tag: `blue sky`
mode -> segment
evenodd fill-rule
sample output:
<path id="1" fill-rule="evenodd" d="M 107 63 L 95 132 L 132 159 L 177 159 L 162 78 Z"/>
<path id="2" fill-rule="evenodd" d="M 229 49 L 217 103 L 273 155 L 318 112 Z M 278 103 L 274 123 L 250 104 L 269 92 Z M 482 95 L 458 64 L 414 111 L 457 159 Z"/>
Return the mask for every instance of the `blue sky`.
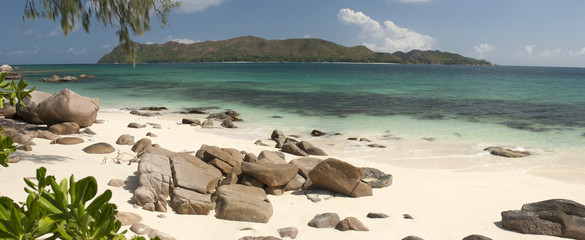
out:
<path id="1" fill-rule="evenodd" d="M 585 3 L 581 0 L 269 0 L 183 0 L 183 6 L 171 12 L 170 25 L 162 29 L 153 17 L 152 31 L 141 37 L 135 35 L 134 40 L 143 43 L 163 43 L 169 41 L 189 43 L 210 40 L 221 40 L 248 35 L 271 39 L 304 38 L 320 38 L 346 46 L 364 45 L 375 51 L 383 52 L 406 51 L 413 49 L 429 49 L 459 53 L 466 56 L 488 60 L 495 64 L 506 65 L 585 67 Z M 58 24 L 42 19 L 22 21 L 25 0 L 0 0 L 0 17 L 3 32 L 0 41 L 0 62 L 16 64 L 94 63 L 118 44 L 115 30 L 101 26 L 92 26 L 89 35 L 79 28 L 65 37 Z"/>

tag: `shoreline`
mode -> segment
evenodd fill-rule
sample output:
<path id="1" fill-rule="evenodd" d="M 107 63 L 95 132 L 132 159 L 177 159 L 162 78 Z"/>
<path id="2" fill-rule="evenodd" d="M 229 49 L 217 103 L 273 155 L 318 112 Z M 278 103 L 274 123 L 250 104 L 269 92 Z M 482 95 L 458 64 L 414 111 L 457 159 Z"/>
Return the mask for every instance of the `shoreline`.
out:
<path id="1" fill-rule="evenodd" d="M 79 134 L 86 142 L 76 145 L 50 145 L 48 140 L 36 139 L 32 152 L 18 152 L 22 160 L 0 170 L 0 181 L 5 184 L 0 193 L 22 202 L 25 197 L 23 177 L 33 176 L 36 168 L 46 166 L 48 175 L 55 175 L 58 180 L 75 174 L 76 179 L 91 175 L 97 178 L 100 193 L 109 188 L 113 193 L 112 202 L 118 205 L 118 210 L 136 213 L 143 217 L 143 223 L 179 239 L 190 239 L 194 236 L 204 239 L 237 239 L 244 236 L 279 236 L 275 229 L 294 226 L 299 229 L 299 239 L 320 239 L 327 238 L 350 239 L 380 238 L 389 239 L 401 239 L 412 234 L 427 239 L 459 239 L 472 234 L 480 234 L 495 239 L 558 239 L 547 236 L 526 235 L 502 229 L 498 222 L 502 211 L 520 208 L 522 204 L 556 198 L 563 198 L 585 203 L 585 184 L 561 181 L 529 174 L 504 171 L 474 170 L 408 168 L 397 164 L 402 160 L 394 153 L 410 148 L 404 152 L 404 156 L 416 157 L 417 146 L 424 148 L 420 143 L 431 144 L 444 144 L 439 141 L 429 142 L 421 139 L 412 144 L 404 140 L 397 146 L 380 149 L 347 146 L 344 139 L 299 137 L 308 140 L 328 153 L 330 157 L 341 159 L 359 167 L 373 167 L 393 175 L 394 183 L 386 188 L 374 189 L 373 196 L 358 198 L 336 197 L 316 203 L 307 200 L 303 193 L 286 192 L 281 196 L 268 196 L 274 208 L 274 214 L 267 224 L 219 220 L 214 217 L 213 212 L 206 216 L 196 215 L 179 215 L 170 210 L 164 214 L 165 218 L 157 217 L 160 213 L 133 208 L 131 201 L 132 193 L 136 186 L 136 164 L 116 164 L 110 158 L 115 157 L 117 152 L 103 155 L 86 154 L 81 149 L 94 143 L 103 142 L 109 143 L 121 152 L 132 153 L 129 146 L 115 145 L 116 137 L 126 133 L 133 135 L 136 141 L 144 137 L 148 131 L 159 136 L 150 138 L 153 142 L 173 151 L 196 151 L 203 144 L 233 148 L 257 154 L 263 150 L 278 150 L 273 147 L 254 146 L 255 139 L 246 138 L 245 128 L 229 129 L 218 128 L 206 129 L 179 124 L 186 115 L 154 117 L 141 117 L 122 112 L 99 112 L 98 117 L 106 122 L 90 126 L 96 135 Z M 341 218 L 352 216 L 362 221 L 371 230 L 367 232 L 343 232 L 332 229 L 318 229 L 307 226 L 307 222 L 315 215 L 326 212 L 337 212 Z M 131 122 L 161 124 L 161 129 L 146 128 L 134 129 L 125 127 Z M 128 181 L 125 188 L 108 187 L 107 182 L 115 177 Z M 391 216 L 386 219 L 369 219 L 364 216 L 369 212 L 382 212 Z M 518 161 L 530 164 L 533 159 L 529 157 Z M 268 131 L 262 141 L 270 145 Z M 297 157 L 285 153 L 287 162 Z M 497 162 L 510 160 L 488 156 Z M 403 214 L 410 214 L 415 219 L 404 219 Z M 427 152 L 428 156 L 442 156 L 436 153 Z M 452 163 L 454 159 L 448 159 L 440 164 Z M 130 230 L 127 236 L 135 235 Z M 280 129 L 287 133 L 287 129 Z"/>

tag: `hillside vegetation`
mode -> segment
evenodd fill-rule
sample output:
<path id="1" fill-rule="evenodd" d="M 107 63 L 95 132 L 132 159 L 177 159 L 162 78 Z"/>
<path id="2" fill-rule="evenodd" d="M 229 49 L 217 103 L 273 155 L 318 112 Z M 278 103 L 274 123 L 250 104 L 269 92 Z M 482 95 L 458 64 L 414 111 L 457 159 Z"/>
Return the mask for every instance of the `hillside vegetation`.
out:
<path id="1" fill-rule="evenodd" d="M 407 53 L 397 52 L 393 54 L 374 52 L 363 46 L 347 47 L 319 39 L 302 39 L 268 40 L 257 37 L 247 36 L 221 41 L 209 41 L 190 44 L 183 44 L 175 42 L 169 42 L 162 44 L 139 44 L 136 56 L 136 63 L 163 63 L 186 62 L 237 62 L 241 61 L 252 62 L 344 62 L 377 63 L 429 64 L 470 65 L 492 65 L 488 61 L 469 58 L 456 54 L 437 51 L 426 51 L 414 50 Z M 99 60 L 99 64 L 126 63 L 132 62 L 126 56 L 122 48 L 118 46 Z"/>

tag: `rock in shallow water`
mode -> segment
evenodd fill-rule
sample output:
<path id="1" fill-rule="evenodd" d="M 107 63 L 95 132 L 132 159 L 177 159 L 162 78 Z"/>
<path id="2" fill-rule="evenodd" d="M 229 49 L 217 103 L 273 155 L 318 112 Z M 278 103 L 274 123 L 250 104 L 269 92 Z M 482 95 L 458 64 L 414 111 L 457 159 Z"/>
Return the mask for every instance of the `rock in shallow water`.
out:
<path id="1" fill-rule="evenodd" d="M 516 158 L 525 157 L 529 155 L 530 155 L 530 153 L 526 151 L 519 151 L 508 149 L 507 149 L 500 147 L 489 147 L 483 150 L 489 152 L 493 155 L 510 158 Z"/>

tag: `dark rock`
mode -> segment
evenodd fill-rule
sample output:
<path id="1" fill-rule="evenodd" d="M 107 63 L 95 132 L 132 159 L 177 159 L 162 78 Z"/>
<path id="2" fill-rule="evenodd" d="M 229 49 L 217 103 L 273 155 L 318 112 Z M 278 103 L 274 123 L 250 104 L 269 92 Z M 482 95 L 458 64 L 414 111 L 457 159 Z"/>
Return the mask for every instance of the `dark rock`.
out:
<path id="1" fill-rule="evenodd" d="M 227 128 L 237 128 L 237 127 L 233 122 L 231 119 L 224 119 L 222 123 L 221 124 L 222 127 Z"/>
<path id="2" fill-rule="evenodd" d="M 55 140 L 60 137 L 58 135 L 48 131 L 44 130 L 38 130 L 38 138 L 40 138 L 50 140 Z"/>
<path id="3" fill-rule="evenodd" d="M 402 239 L 403 240 L 424 240 L 424 239 L 417 236 L 411 236 L 413 235 L 409 236 L 408 236 Z"/>
<path id="4" fill-rule="evenodd" d="M 96 133 L 91 130 L 92 129 L 87 128 L 80 132 L 82 134 L 92 135 L 96 135 Z"/>
<path id="5" fill-rule="evenodd" d="M 525 204 L 521 207 L 523 211 L 543 211 L 558 210 L 570 215 L 573 215 L 585 218 L 585 205 L 579 203 L 571 200 L 563 199 L 550 199 L 552 200 L 547 200 L 539 202 Z"/>
<path id="6" fill-rule="evenodd" d="M 284 192 L 284 186 L 267 186 L 265 189 L 266 194 L 270 194 L 275 196 L 279 196 L 283 194 Z"/>
<path id="7" fill-rule="evenodd" d="M 204 215 L 208 215 L 213 207 L 213 203 L 211 202 L 210 195 L 198 193 L 194 191 L 189 190 L 178 187 L 175 187 L 171 196 L 171 206 L 173 210 L 179 214 Z"/>
<path id="8" fill-rule="evenodd" d="M 380 170 L 373 168 L 369 168 L 365 167 L 367 168 L 362 168 L 364 171 L 364 175 L 363 175 L 361 180 L 365 182 L 374 188 L 381 188 L 390 186 L 392 183 L 393 179 L 391 174 L 386 174 Z"/>
<path id="9" fill-rule="evenodd" d="M 381 213 L 368 213 L 367 216 L 369 218 L 388 218 L 389 216 L 387 214 Z"/>
<path id="10" fill-rule="evenodd" d="M 128 124 L 127 128 L 128 127 L 129 128 L 144 128 L 147 126 L 142 124 L 141 124 L 133 122 L 133 123 Z"/>
<path id="11" fill-rule="evenodd" d="M 146 135 L 146 136 L 151 137 L 159 137 L 157 135 L 151 132 L 148 132 Z"/>
<path id="12" fill-rule="evenodd" d="M 216 218 L 228 220 L 252 222 L 267 223 L 272 215 L 273 211 L 272 205 L 266 196 L 265 191 L 261 188 L 260 188 L 236 184 L 234 185 L 226 185 L 218 187 L 216 192 L 213 195 L 216 203 L 215 210 L 215 214 Z"/>
<path id="13" fill-rule="evenodd" d="M 257 163 L 263 164 L 265 163 L 282 164 L 286 164 L 286 163 L 285 159 L 281 157 L 278 153 L 266 150 L 263 150 L 258 156 Z"/>
<path id="14" fill-rule="evenodd" d="M 312 131 L 311 134 L 312 136 L 316 136 L 317 137 L 325 135 L 326 133 L 323 132 L 319 130 L 316 129 Z"/>
<path id="15" fill-rule="evenodd" d="M 246 162 L 253 163 L 258 163 L 258 158 L 255 154 L 251 153 L 246 153 L 244 157 L 244 161 Z"/>
<path id="16" fill-rule="evenodd" d="M 385 148 L 387 147 L 382 145 L 376 144 L 369 144 L 368 147 L 375 148 Z"/>
<path id="17" fill-rule="evenodd" d="M 128 212 L 119 211 L 115 214 L 115 218 L 122 223 L 122 226 L 127 226 L 132 225 L 141 221 L 142 219 L 143 218 L 139 215 L 134 213 Z"/>
<path id="18" fill-rule="evenodd" d="M 296 239 L 296 238 L 298 234 L 298 229 L 295 227 L 288 227 L 284 228 L 281 228 L 277 229 L 278 233 L 279 233 L 280 237 L 286 238 L 287 237 L 291 239 Z"/>
<path id="19" fill-rule="evenodd" d="M 141 107 L 140 110 L 154 111 L 169 110 L 165 107 L 160 107 L 152 106 L 150 107 Z"/>
<path id="20" fill-rule="evenodd" d="M 59 138 L 50 143 L 52 144 L 69 145 L 74 145 L 79 144 L 84 142 L 85 141 L 81 138 L 77 137 L 62 137 L 64 138 Z"/>
<path id="21" fill-rule="evenodd" d="M 197 119 L 182 119 L 182 124 L 193 125 L 193 124 L 197 125 L 201 125 L 201 121 Z"/>
<path id="22" fill-rule="evenodd" d="M 78 134 L 80 130 L 80 126 L 76 123 L 72 122 L 65 122 L 63 123 L 54 124 L 50 126 L 49 125 L 48 131 L 55 134 L 59 135 L 63 135 Z"/>
<path id="23" fill-rule="evenodd" d="M 30 93 L 31 97 L 25 97 L 22 102 L 26 106 L 24 107 L 19 104 L 15 105 L 16 113 L 28 123 L 39 124 L 44 124 L 45 122 L 38 116 L 36 108 L 38 107 L 38 104 L 53 95 L 50 93 L 38 91 L 34 91 Z"/>
<path id="24" fill-rule="evenodd" d="M 259 180 L 263 183 L 267 185 L 272 187 L 279 186 L 283 186 L 290 182 L 296 175 L 298 171 L 298 167 L 290 164 L 270 164 L 272 163 L 261 164 L 249 163 L 245 162 L 241 164 L 242 172 L 255 178 Z"/>
<path id="25" fill-rule="evenodd" d="M 409 214 L 403 214 L 403 218 L 406 219 L 415 219 Z"/>
<path id="26" fill-rule="evenodd" d="M 493 240 L 490 238 L 482 235 L 478 235 L 474 234 L 475 235 L 470 235 L 462 239 L 463 240 Z"/>
<path id="27" fill-rule="evenodd" d="M 530 234 L 548 235 L 562 237 L 577 239 L 585 239 L 585 218 L 582 216 L 585 209 L 583 205 L 570 200 L 560 199 L 554 199 L 533 203 L 523 205 L 521 212 L 516 210 L 502 212 L 502 227 L 523 233 Z"/>
<path id="28" fill-rule="evenodd" d="M 228 185 L 235 184 L 238 182 L 238 177 L 235 173 L 231 172 L 231 173 L 226 174 L 225 178 L 221 180 L 219 184 L 220 186 L 224 185 Z"/>
<path id="29" fill-rule="evenodd" d="M 158 112 L 141 112 L 137 110 L 132 110 L 130 113 L 130 114 L 140 116 L 146 117 L 159 116 L 162 114 Z"/>
<path id="30" fill-rule="evenodd" d="M 314 169 L 309 172 L 309 177 L 315 187 L 331 190 L 338 193 L 353 197 L 372 196 L 371 187 L 361 181 L 361 177 L 364 173 L 363 170 L 343 161 L 331 158 L 328 159 L 317 164 Z"/>
<path id="31" fill-rule="evenodd" d="M 217 169 L 207 164 L 198 158 L 187 154 L 181 154 L 183 155 L 172 156 L 170 159 L 174 186 L 198 192 L 204 194 L 213 193 L 222 176 L 221 172 Z"/>
<path id="32" fill-rule="evenodd" d="M 272 139 L 275 140 L 273 139 L 285 138 L 285 136 L 283 132 L 277 129 L 273 130 L 273 131 L 271 135 L 271 139 Z"/>
<path id="33" fill-rule="evenodd" d="M 205 129 L 206 128 L 213 128 L 214 124 L 213 120 L 209 119 L 208 119 L 204 121 L 200 126 Z"/>
<path id="34" fill-rule="evenodd" d="M 102 142 L 100 143 L 96 143 L 84 148 L 83 151 L 89 154 L 107 154 L 115 152 L 116 150 L 113 146 L 107 143 Z"/>
<path id="35" fill-rule="evenodd" d="M 307 141 L 301 141 L 301 142 L 296 145 L 300 148 L 300 149 L 304 151 L 308 154 L 313 155 L 323 156 L 327 156 L 327 155 L 323 150 L 319 148 L 314 146 L 314 145 Z"/>
<path id="36" fill-rule="evenodd" d="M 517 151 L 509 149 L 507 149 L 499 147 L 489 147 L 485 149 L 484 150 L 484 151 L 488 151 L 493 155 L 505 157 L 510 158 L 514 158 L 525 157 L 529 155 L 530 155 L 530 153 L 525 151 Z"/>
<path id="37" fill-rule="evenodd" d="M 233 171 L 233 167 L 231 166 L 227 163 L 217 158 L 214 158 L 214 159 L 208 162 L 208 164 L 209 164 L 220 170 L 222 174 L 226 174 L 234 172 Z"/>
<path id="38" fill-rule="evenodd" d="M 143 150 L 152 144 L 152 142 L 150 139 L 146 138 L 142 138 L 132 146 L 131 150 L 136 153 L 142 152 Z"/>
<path id="39" fill-rule="evenodd" d="M 309 226 L 317 228 L 334 228 L 340 221 L 340 217 L 335 213 L 324 213 L 322 214 L 317 214 L 308 224 Z"/>
<path id="40" fill-rule="evenodd" d="M 26 144 L 33 140 L 32 139 L 31 137 L 25 134 L 15 134 L 17 135 L 13 135 L 12 138 L 13 143 L 20 144 Z"/>
<path id="41" fill-rule="evenodd" d="M 352 230 L 357 231 L 369 231 L 369 229 L 360 221 L 357 218 L 353 217 L 347 217 L 338 223 L 335 227 L 337 230 L 344 231 Z"/>
<path id="42" fill-rule="evenodd" d="M 302 189 L 303 186 L 306 181 L 306 179 L 300 175 L 298 173 L 293 179 L 286 184 L 283 190 L 285 191 L 298 190 Z"/>
<path id="43" fill-rule="evenodd" d="M 372 142 L 367 138 L 362 137 L 362 138 L 359 139 L 360 142 Z"/>
<path id="44" fill-rule="evenodd" d="M 299 156 L 308 156 L 308 154 L 302 150 L 296 145 L 293 143 L 285 143 L 282 147 L 282 151 L 288 153 Z"/>
<path id="45" fill-rule="evenodd" d="M 263 183 L 259 180 L 251 176 L 247 175 L 243 175 L 240 181 L 240 184 L 248 186 L 259 187 L 257 188 L 262 188 L 264 187 L 264 183 Z"/>
<path id="46" fill-rule="evenodd" d="M 116 144 L 121 145 L 133 145 L 135 144 L 134 139 L 134 137 L 129 134 L 123 134 L 117 139 Z"/>
<path id="47" fill-rule="evenodd" d="M 121 179 L 112 179 L 106 184 L 109 186 L 117 187 L 121 187 L 125 186 L 125 181 Z"/>
<path id="48" fill-rule="evenodd" d="M 260 140 L 256 140 L 258 141 L 254 142 L 255 145 L 260 146 L 270 146 L 264 143 Z"/>
<path id="49" fill-rule="evenodd" d="M 356 137 L 350 137 L 346 139 L 352 141 L 356 141 L 359 139 Z"/>
<path id="50" fill-rule="evenodd" d="M 303 176 L 305 178 L 309 178 L 308 174 L 316 165 L 323 161 L 322 159 L 314 158 L 306 157 L 308 158 L 300 158 L 291 160 L 289 163 L 299 167 L 299 174 Z"/>

